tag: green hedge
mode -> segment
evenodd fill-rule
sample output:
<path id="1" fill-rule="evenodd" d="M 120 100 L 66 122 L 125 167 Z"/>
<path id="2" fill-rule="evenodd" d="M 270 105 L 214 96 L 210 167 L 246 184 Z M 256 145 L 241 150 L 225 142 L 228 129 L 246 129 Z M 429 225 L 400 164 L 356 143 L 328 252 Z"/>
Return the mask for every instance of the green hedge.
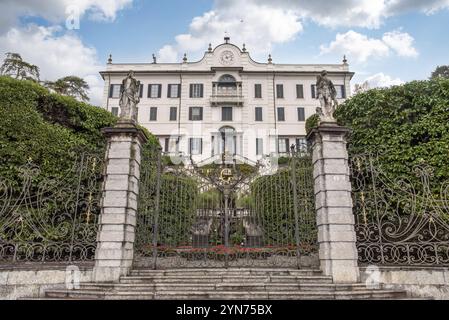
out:
<path id="1" fill-rule="evenodd" d="M 159 243 L 163 245 L 178 246 L 191 244 L 190 238 L 192 234 L 191 230 L 192 226 L 195 221 L 198 192 L 198 187 L 196 181 L 192 178 L 181 176 L 177 176 L 169 174 L 164 174 L 161 178 L 161 195 L 160 200 L 159 229 Z"/>
<path id="2" fill-rule="evenodd" d="M 371 152 L 369 153 L 380 153 L 379 164 L 390 179 L 395 180 L 400 176 L 408 177 L 412 182 L 420 183 L 414 171 L 415 166 L 425 164 L 435 168 L 432 183 L 432 189 L 437 194 L 443 182 L 449 181 L 449 79 L 436 79 L 428 81 L 414 81 L 406 84 L 385 89 L 374 89 L 356 95 L 348 100 L 338 108 L 335 114 L 339 124 L 349 127 L 352 131 L 349 142 L 349 155 Z"/>
<path id="3" fill-rule="evenodd" d="M 117 120 L 111 113 L 103 109 L 80 102 L 72 98 L 50 93 L 47 89 L 33 82 L 16 80 L 9 77 L 0 77 L 0 176 L 11 181 L 19 181 L 19 168 L 30 161 L 41 168 L 41 179 L 52 177 L 60 177 L 69 169 L 79 154 L 79 150 L 103 156 L 106 140 L 101 132 L 101 128 L 113 126 Z M 151 139 L 147 146 L 158 145 L 157 139 L 146 131 Z"/>
<path id="4" fill-rule="evenodd" d="M 255 180 L 251 186 L 251 197 L 253 202 L 253 206 L 257 220 L 263 228 L 265 245 L 271 245 L 275 246 L 284 245 L 296 245 L 295 231 L 296 219 L 295 219 L 291 163 L 289 168 L 282 169 L 277 173 L 273 175 L 262 176 Z M 295 167 L 297 198 L 298 220 L 301 245 L 305 253 L 311 252 L 310 246 L 314 245 L 316 241 L 316 227 L 313 190 L 312 166 L 310 157 L 304 157 L 295 159 L 296 163 Z"/>

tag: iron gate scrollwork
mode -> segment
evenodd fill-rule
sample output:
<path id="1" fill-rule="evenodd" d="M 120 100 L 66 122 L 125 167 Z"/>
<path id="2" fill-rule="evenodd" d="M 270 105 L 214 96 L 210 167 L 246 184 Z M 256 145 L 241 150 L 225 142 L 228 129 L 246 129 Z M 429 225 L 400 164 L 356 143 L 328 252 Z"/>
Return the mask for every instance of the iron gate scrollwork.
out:
<path id="1" fill-rule="evenodd" d="M 197 165 L 193 160 L 174 156 L 170 157 L 162 155 L 159 149 L 144 151 L 142 162 L 138 219 L 136 235 L 135 260 L 135 267 L 168 268 L 223 267 L 299 267 L 303 265 L 309 266 L 316 262 L 316 239 L 317 235 L 314 206 L 312 167 L 310 156 L 293 148 L 291 154 L 275 172 L 265 173 L 261 163 L 250 165 L 241 158 L 224 154 Z"/>
<path id="2" fill-rule="evenodd" d="M 363 264 L 394 265 L 436 265 L 445 266 L 449 265 L 449 180 L 442 183 L 432 183 L 433 167 L 426 165 L 415 166 L 414 171 L 402 176 L 392 175 L 385 167 L 385 161 L 380 161 L 381 154 L 361 154 L 352 156 L 350 162 L 353 193 L 354 210 L 356 221 L 357 245 L 359 256 L 359 262 Z"/>
<path id="3" fill-rule="evenodd" d="M 58 171 L 56 176 L 49 176 L 48 169 L 44 170 L 32 161 L 18 168 L 15 176 L 10 173 L 9 178 L 0 175 L 0 263 L 75 263 L 93 262 L 95 255 L 98 226 L 97 222 L 100 211 L 101 189 L 103 178 L 104 158 L 99 156 L 87 153 L 81 150 L 68 151 L 71 159 L 77 159 L 71 164 L 62 164 L 65 168 Z"/>

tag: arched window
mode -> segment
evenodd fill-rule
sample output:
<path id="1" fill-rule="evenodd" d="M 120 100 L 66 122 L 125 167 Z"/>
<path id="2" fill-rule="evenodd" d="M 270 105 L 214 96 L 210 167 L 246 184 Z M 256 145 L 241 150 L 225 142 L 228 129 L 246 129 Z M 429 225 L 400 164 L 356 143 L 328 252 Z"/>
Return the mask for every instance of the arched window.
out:
<path id="1" fill-rule="evenodd" d="M 236 83 L 236 79 L 232 75 L 226 74 L 224 75 L 222 75 L 219 79 L 219 83 L 222 84 L 228 83 L 229 84 L 234 84 Z"/>

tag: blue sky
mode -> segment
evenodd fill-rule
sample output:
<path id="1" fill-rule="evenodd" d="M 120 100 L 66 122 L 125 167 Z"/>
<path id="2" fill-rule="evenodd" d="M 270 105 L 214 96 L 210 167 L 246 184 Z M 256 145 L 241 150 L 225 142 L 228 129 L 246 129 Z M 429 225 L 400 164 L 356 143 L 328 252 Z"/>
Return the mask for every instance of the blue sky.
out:
<path id="1" fill-rule="evenodd" d="M 69 74 L 74 74 L 85 78 L 92 87 L 91 97 L 93 103 L 99 104 L 101 100 L 102 81 L 97 74 L 104 66 L 110 52 L 115 62 L 149 62 L 154 52 L 162 62 L 180 61 L 185 51 L 191 61 L 200 58 L 210 42 L 214 45 L 221 44 L 225 31 L 229 31 L 231 41 L 240 46 L 245 42 L 250 53 L 257 61 L 266 61 L 268 54 L 272 54 L 275 63 L 341 63 L 343 53 L 347 55 L 352 70 L 357 72 L 352 84 L 368 81 L 371 87 L 393 85 L 408 81 L 427 78 L 437 65 L 449 64 L 449 0 L 337 0 L 333 1 L 313 0 L 214 0 L 151 0 L 85 0 L 81 1 L 67 0 L 22 1 L 4 0 L 0 3 L 0 55 L 10 51 L 20 53 L 27 60 L 40 66 L 43 78 L 50 80 Z M 76 30 L 67 30 L 66 21 L 70 13 L 80 18 L 80 28 Z"/>

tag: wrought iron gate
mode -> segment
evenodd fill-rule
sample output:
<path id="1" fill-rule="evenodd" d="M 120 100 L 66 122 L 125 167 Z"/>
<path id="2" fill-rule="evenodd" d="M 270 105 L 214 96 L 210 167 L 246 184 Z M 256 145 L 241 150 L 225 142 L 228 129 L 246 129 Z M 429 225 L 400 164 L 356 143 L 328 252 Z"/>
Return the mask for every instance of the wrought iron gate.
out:
<path id="1" fill-rule="evenodd" d="M 252 166 L 244 163 L 233 157 L 223 156 L 211 159 L 210 164 L 198 166 L 191 160 L 181 163 L 180 159 L 164 157 L 159 150 L 146 150 L 143 155 L 141 175 L 138 222 L 137 222 L 135 267 L 158 268 L 231 267 L 255 266 L 260 267 L 292 267 L 309 266 L 317 262 L 316 251 L 316 240 L 317 234 L 314 207 L 312 168 L 310 156 L 292 149 L 291 156 L 282 159 L 285 164 L 274 170 L 268 170 L 271 166 L 259 164 Z"/>

